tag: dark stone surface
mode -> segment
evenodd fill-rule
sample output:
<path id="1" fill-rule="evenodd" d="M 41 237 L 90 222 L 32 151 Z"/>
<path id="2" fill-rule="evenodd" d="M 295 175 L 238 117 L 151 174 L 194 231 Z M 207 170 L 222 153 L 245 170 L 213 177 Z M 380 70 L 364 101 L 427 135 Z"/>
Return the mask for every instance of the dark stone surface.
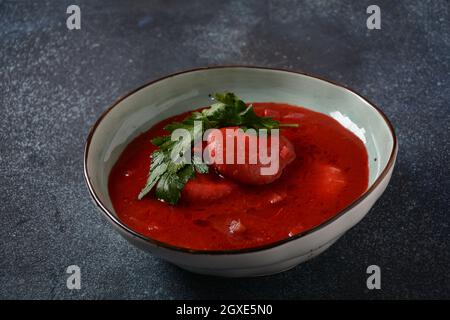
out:
<path id="1" fill-rule="evenodd" d="M 253 1 L 0 1 L 0 8 L 0 209 L 0 298 L 368 298 L 450 298 L 449 264 L 450 128 L 450 42 L 449 1 L 377 1 L 382 13 L 382 30 L 369 31 L 366 27 L 366 8 L 372 1 Z M 106 107 L 119 96 L 148 81 L 179 70 L 215 64 L 247 64 L 301 70 L 328 78 L 354 88 L 380 106 L 391 119 L 397 130 L 400 147 L 397 166 L 389 188 L 365 219 L 320 257 L 282 274 L 256 279 L 223 279 L 194 275 L 137 250 L 120 237 L 97 212 L 90 200 L 83 178 L 83 147 L 89 128 Z M 366 267 L 375 263 L 382 268 L 382 289 L 376 292 L 365 289 Z M 67 5 L 80 4 L 82 15 L 81 31 L 68 31 L 65 24 Z M 66 266 L 79 264 L 82 274 L 82 290 L 69 291 L 66 287 Z"/>

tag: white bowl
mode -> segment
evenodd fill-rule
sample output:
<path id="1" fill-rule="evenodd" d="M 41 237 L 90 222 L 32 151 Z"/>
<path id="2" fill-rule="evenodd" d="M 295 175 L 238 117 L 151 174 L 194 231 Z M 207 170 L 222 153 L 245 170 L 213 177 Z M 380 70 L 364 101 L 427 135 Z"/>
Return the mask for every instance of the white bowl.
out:
<path id="1" fill-rule="evenodd" d="M 235 66 L 206 68 L 177 73 L 149 83 L 121 98 L 102 114 L 90 131 L 85 148 L 84 169 L 86 182 L 93 199 L 100 211 L 122 236 L 136 246 L 183 268 L 198 273 L 232 277 L 255 276 L 277 273 L 291 268 L 323 252 L 347 231 L 361 220 L 384 191 L 391 177 L 397 153 L 397 141 L 393 127 L 387 118 L 379 109 L 356 93 L 339 85 L 308 75 L 290 71 L 251 67 Z M 292 237 L 264 246 L 239 250 L 215 251 L 192 250 L 163 243 L 135 232 L 120 221 L 115 212 L 108 193 L 108 177 L 112 167 L 127 144 L 140 134 L 165 118 L 209 104 L 208 93 L 231 91 L 247 101 L 261 101 L 282 102 L 306 107 L 332 116 L 364 141 L 369 157 L 369 186 L 367 191 L 346 208 L 317 227 Z"/>

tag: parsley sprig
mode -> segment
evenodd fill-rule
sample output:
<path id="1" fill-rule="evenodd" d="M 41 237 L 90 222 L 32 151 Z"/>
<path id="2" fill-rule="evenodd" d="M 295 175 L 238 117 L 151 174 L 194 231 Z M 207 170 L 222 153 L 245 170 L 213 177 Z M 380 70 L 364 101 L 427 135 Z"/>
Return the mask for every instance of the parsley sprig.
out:
<path id="1" fill-rule="evenodd" d="M 191 161 L 187 161 L 183 156 L 187 151 L 193 147 L 193 142 L 202 137 L 204 132 L 209 129 L 226 127 L 231 126 L 238 126 L 246 129 L 251 128 L 256 130 L 261 129 L 277 129 L 281 127 L 297 127 L 297 124 L 282 124 L 275 120 L 269 117 L 259 117 L 254 111 L 252 105 L 246 105 L 245 102 L 239 99 L 232 93 L 216 94 L 212 97 L 217 101 L 208 108 L 197 112 L 193 112 L 181 122 L 174 122 L 167 125 L 164 129 L 171 133 L 177 129 L 185 129 L 189 131 L 190 135 L 190 139 L 181 139 L 174 141 L 171 140 L 171 135 L 160 136 L 152 139 L 152 143 L 159 148 L 151 154 L 151 160 L 150 171 L 146 185 L 139 194 L 138 198 L 141 199 L 153 189 L 155 189 L 155 196 L 159 199 L 174 205 L 179 201 L 184 185 L 198 173 L 203 174 L 208 172 L 208 166 L 202 162 L 193 155 Z M 194 129 L 194 121 L 202 121 L 202 130 L 199 131 Z M 179 156 L 174 162 L 173 158 L 174 154 Z"/>

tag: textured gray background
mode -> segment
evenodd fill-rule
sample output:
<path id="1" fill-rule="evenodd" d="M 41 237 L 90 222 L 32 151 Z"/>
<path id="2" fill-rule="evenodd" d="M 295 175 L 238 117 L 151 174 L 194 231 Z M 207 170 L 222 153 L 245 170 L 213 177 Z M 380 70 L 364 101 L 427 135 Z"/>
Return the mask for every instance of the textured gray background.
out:
<path id="1" fill-rule="evenodd" d="M 383 298 L 450 298 L 449 196 L 450 130 L 450 42 L 449 1 L 375 1 L 382 9 L 382 30 L 369 31 L 366 27 L 366 9 L 373 1 L 0 1 L 0 248 L 0 298 Z M 179 70 L 218 64 L 248 64 L 304 71 L 322 76 L 354 88 L 380 106 L 391 119 L 397 130 L 400 148 L 397 166 L 388 189 L 366 218 L 323 255 L 292 270 L 278 275 L 255 279 L 223 279 L 194 275 L 137 250 L 120 237 L 97 212 L 90 200 L 83 178 L 83 146 L 89 129 L 99 115 L 119 96 L 148 81 Z M 365 269 L 370 263 L 382 267 L 382 290 L 375 292 L 365 289 Z M 82 13 L 81 31 L 68 31 L 65 24 L 67 5 L 79 3 Z M 65 267 L 75 263 L 82 268 L 82 290 L 67 290 Z"/>

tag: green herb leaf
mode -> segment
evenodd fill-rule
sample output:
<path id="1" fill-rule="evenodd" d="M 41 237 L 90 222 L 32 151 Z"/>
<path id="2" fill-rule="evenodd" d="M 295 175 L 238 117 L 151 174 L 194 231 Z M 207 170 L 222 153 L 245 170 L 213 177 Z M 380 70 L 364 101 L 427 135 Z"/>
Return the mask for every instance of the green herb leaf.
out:
<path id="1" fill-rule="evenodd" d="M 162 174 L 156 185 L 155 194 L 158 199 L 161 199 L 173 205 L 177 203 L 181 195 L 181 191 L 184 186 L 184 183 L 182 183 L 181 179 L 176 172 L 172 173 L 173 172 L 166 172 Z"/>
<path id="2" fill-rule="evenodd" d="M 151 140 L 152 143 L 157 146 L 160 146 L 169 141 L 170 141 L 170 136 L 158 136 L 160 137 L 156 137 Z"/>
<path id="3" fill-rule="evenodd" d="M 156 184 L 162 175 L 166 172 L 168 165 L 165 159 L 165 154 L 161 150 L 157 150 L 152 153 L 152 159 L 150 169 L 150 173 L 146 185 L 142 190 L 138 196 L 139 199 L 142 199 Z"/>
<path id="4" fill-rule="evenodd" d="M 203 174 L 208 173 L 209 169 L 207 164 L 203 163 L 200 158 L 196 155 L 194 153 L 193 158 L 193 166 L 196 172 Z"/>

